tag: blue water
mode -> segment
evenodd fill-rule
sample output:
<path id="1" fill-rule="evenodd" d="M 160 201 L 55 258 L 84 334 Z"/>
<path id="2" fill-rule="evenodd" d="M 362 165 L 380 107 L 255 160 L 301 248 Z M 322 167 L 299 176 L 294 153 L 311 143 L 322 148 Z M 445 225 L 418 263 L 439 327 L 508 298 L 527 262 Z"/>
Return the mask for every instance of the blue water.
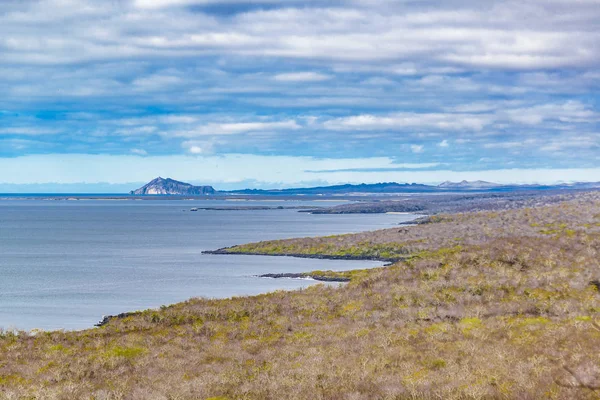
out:
<path id="1" fill-rule="evenodd" d="M 193 207 L 266 205 L 270 206 L 331 205 L 336 203 L 271 201 L 265 202 L 191 201 L 77 200 L 0 200 L 0 329 L 81 329 L 90 327 L 106 314 L 158 307 L 196 297 L 224 298 L 236 295 L 250 295 L 281 289 L 299 289 L 315 282 L 302 280 L 256 278 L 257 273 L 300 272 L 321 269 L 343 270 L 379 266 L 378 262 L 318 260 L 281 257 L 205 255 L 201 251 L 261 240 L 326 235 L 388 228 L 413 217 L 409 215 L 315 215 L 289 210 L 233 211 L 188 211 Z"/>

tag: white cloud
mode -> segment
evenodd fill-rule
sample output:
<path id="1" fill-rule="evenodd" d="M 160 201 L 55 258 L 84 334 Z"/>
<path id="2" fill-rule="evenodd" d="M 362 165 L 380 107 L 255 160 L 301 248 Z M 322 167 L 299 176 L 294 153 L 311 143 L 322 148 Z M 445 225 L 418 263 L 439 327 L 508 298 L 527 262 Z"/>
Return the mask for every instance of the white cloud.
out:
<path id="1" fill-rule="evenodd" d="M 416 154 L 421 153 L 424 151 L 424 146 L 422 145 L 411 145 L 410 148 L 412 152 Z"/>
<path id="2" fill-rule="evenodd" d="M 324 123 L 325 128 L 333 130 L 344 130 L 348 129 L 363 130 L 374 130 L 385 129 L 390 130 L 409 127 L 427 127 L 446 130 L 465 130 L 479 131 L 485 126 L 491 124 L 493 120 L 489 116 L 473 114 L 413 113 L 397 113 L 382 116 L 378 115 L 363 114 L 355 116 L 345 117 L 329 120 Z"/>
<path id="3" fill-rule="evenodd" d="M 61 132 L 61 130 L 30 126 L 26 126 L 22 127 L 12 127 L 0 128 L 0 135 L 10 135 L 29 136 L 48 135 L 52 135 L 57 134 Z"/>
<path id="4" fill-rule="evenodd" d="M 369 6 L 353 1 L 343 2 L 337 7 L 328 7 L 326 1 L 292 2 L 286 6 L 265 10 L 260 7 L 240 13 L 230 18 L 220 18 L 182 7 L 192 5 L 223 4 L 213 0 L 142 0 L 115 2 L 101 7 L 91 1 L 71 2 L 42 0 L 11 7 L 12 12 L 0 14 L 0 45 L 3 49 L 3 58 L 8 61 L 51 64 L 84 61 L 157 57 L 166 59 L 213 54 L 261 57 L 265 56 L 340 61 L 389 61 L 396 65 L 396 73 L 400 75 L 422 74 L 418 63 L 437 64 L 438 71 L 483 67 L 526 70 L 567 67 L 582 67 L 597 64 L 600 55 L 596 45 L 599 28 L 593 23 L 600 15 L 598 9 L 585 2 L 570 3 L 567 20 L 560 6 L 539 2 L 504 1 L 485 3 L 465 2 L 424 6 L 416 2 L 384 2 Z M 271 0 L 243 1 L 226 0 L 227 3 L 247 4 L 282 3 Z M 69 22 L 69 36 L 63 35 L 62 27 Z M 46 22 L 42 30 L 39 20 Z M 156 26 L 162 27 L 157 36 Z"/>
<path id="5" fill-rule="evenodd" d="M 449 143 L 448 140 L 444 140 L 439 143 L 438 144 L 439 147 L 449 147 Z"/>
<path id="6" fill-rule="evenodd" d="M 600 151 L 600 133 L 590 134 L 586 134 L 582 132 L 575 137 L 566 137 L 554 138 L 545 142 L 540 149 L 541 151 L 559 153 L 567 151 L 578 151 L 585 150 Z"/>
<path id="7" fill-rule="evenodd" d="M 227 135 L 233 135 L 252 132 L 269 132 L 285 130 L 295 130 L 300 128 L 300 126 L 295 120 L 285 120 L 287 121 L 267 122 L 244 122 L 222 123 L 210 123 L 188 130 L 177 131 L 172 135 L 178 137 L 188 137 L 188 138 L 200 136 Z"/>
<path id="8" fill-rule="evenodd" d="M 525 147 L 525 143 L 521 141 L 508 141 L 504 142 L 500 142 L 488 143 L 483 144 L 483 147 L 487 149 L 513 149 Z"/>
<path id="9" fill-rule="evenodd" d="M 278 0 L 247 0 L 243 1 L 237 0 L 134 0 L 134 5 L 138 8 L 151 10 L 172 7 L 177 7 L 193 5 L 202 5 L 221 4 L 232 3 L 236 4 L 253 3 L 276 3 Z"/>
<path id="10" fill-rule="evenodd" d="M 578 101 L 570 100 L 563 103 L 557 103 L 541 104 L 529 107 L 515 108 L 497 111 L 500 115 L 504 114 L 512 121 L 529 125 L 536 125 L 547 120 L 556 120 L 561 122 L 590 123 L 600 121 L 600 115 L 589 107 Z"/>
<path id="11" fill-rule="evenodd" d="M 298 72 L 294 73 L 284 73 L 275 75 L 273 79 L 277 81 L 286 82 L 319 82 L 328 80 L 332 78 L 332 76 L 320 73 L 312 72 Z"/>
<path id="12" fill-rule="evenodd" d="M 201 3 L 201 1 L 195 0 L 135 0 L 134 3 L 136 7 L 144 9 L 158 9 L 168 7 L 177 6 L 190 5 L 196 3 Z"/>
<path id="13" fill-rule="evenodd" d="M 181 145 L 189 154 L 198 155 L 207 155 L 212 154 L 214 150 L 215 142 L 213 141 L 203 141 L 191 140 L 189 141 L 184 141 Z"/>
<path id="14" fill-rule="evenodd" d="M 132 150 L 131 148 L 131 153 L 134 154 L 142 156 L 144 156 L 148 155 L 147 151 L 143 149 L 133 148 Z"/>
<path id="15" fill-rule="evenodd" d="M 541 126 L 542 123 L 555 121 L 564 124 L 589 124 L 600 121 L 600 114 L 588 106 L 578 101 L 571 100 L 563 103 L 538 104 L 533 106 L 507 108 L 500 105 L 470 105 L 454 107 L 456 111 L 469 111 L 467 112 L 413 113 L 403 112 L 379 115 L 365 114 L 336 118 L 324 121 L 323 126 L 328 130 L 369 131 L 385 130 L 387 131 L 402 130 L 409 128 L 447 130 L 452 131 L 470 131 L 476 133 L 496 125 L 506 128 L 507 124 L 518 124 L 532 126 Z"/>
<path id="16" fill-rule="evenodd" d="M 159 128 L 155 126 L 141 125 L 143 126 L 129 127 L 118 129 L 114 133 L 127 136 L 128 135 L 146 135 L 155 133 L 158 129 Z"/>

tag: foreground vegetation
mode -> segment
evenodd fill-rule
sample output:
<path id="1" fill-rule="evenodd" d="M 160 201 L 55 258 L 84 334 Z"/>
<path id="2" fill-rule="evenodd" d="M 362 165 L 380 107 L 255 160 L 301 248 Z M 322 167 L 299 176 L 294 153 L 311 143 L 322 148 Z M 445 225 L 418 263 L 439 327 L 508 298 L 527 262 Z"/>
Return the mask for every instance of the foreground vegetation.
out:
<path id="1" fill-rule="evenodd" d="M 552 206 L 489 213 L 446 215 L 431 219 L 428 224 L 353 235 L 271 242 L 252 245 L 256 252 L 283 246 L 295 252 L 334 251 L 351 248 L 367 252 L 383 248 L 401 249 L 405 260 L 384 268 L 341 273 L 352 281 L 341 287 L 319 285 L 303 290 L 221 300 L 198 299 L 113 320 L 101 328 L 78 332 L 3 333 L 0 337 L 0 398 L 74 399 L 79 398 L 110 399 L 359 399 L 480 398 L 563 399 L 600 397 L 600 292 L 600 195 L 592 193 Z M 318 272 L 333 277 L 335 272 Z"/>

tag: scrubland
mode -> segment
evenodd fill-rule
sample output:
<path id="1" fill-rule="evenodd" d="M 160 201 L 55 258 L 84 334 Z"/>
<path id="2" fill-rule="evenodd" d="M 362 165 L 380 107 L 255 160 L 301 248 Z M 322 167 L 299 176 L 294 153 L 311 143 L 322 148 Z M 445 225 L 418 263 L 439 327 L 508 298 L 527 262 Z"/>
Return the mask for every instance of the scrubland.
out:
<path id="1" fill-rule="evenodd" d="M 382 197 L 370 197 L 357 202 L 330 207 L 306 210 L 303 212 L 310 212 L 316 214 L 344 214 L 367 213 L 405 212 L 435 214 L 440 213 L 471 212 L 476 211 L 494 211 L 547 205 L 572 199 L 578 196 L 583 191 L 577 190 L 546 190 L 544 191 L 514 191 L 483 193 L 428 194 L 416 194 L 408 196 L 399 196 L 389 199 Z"/>
<path id="2" fill-rule="evenodd" d="M 600 397 L 600 261 L 600 194 L 587 193 L 565 202 L 542 207 L 493 212 L 439 215 L 420 225 L 352 235 L 265 242 L 237 247 L 228 250 L 276 254 L 287 253 L 373 254 L 402 260 L 384 268 L 338 273 L 352 280 L 343 286 L 316 285 L 305 290 L 219 300 L 196 299 L 110 321 L 106 326 L 79 332 L 5 332 L 0 335 L 0 399 L 365 399 L 564 399 Z M 318 272 L 332 277 L 338 272 Z"/>

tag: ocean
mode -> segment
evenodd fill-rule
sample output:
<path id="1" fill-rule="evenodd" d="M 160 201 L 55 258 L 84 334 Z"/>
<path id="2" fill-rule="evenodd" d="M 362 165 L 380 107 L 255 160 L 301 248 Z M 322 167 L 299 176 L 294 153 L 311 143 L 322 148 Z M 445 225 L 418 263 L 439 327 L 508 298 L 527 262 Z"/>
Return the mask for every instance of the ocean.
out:
<path id="1" fill-rule="evenodd" d="M 320 269 L 343 270 L 381 266 L 380 262 L 305 259 L 286 257 L 227 255 L 205 255 L 202 251 L 262 240 L 337 234 L 389 228 L 415 217 L 410 215 L 365 214 L 343 215 L 314 215 L 290 209 L 217 211 L 209 210 L 189 211 L 194 207 L 269 206 L 331 206 L 336 202 L 286 201 L 159 200 L 155 201 L 123 200 L 52 200 L 39 198 L 26 200 L 0 199 L 0 329 L 62 329 L 69 330 L 90 328 L 105 315 L 158 307 L 195 297 L 224 298 L 241 295 L 251 295 L 282 289 L 290 290 L 303 288 L 316 282 L 307 280 L 258 278 L 259 273 L 303 272 Z"/>

